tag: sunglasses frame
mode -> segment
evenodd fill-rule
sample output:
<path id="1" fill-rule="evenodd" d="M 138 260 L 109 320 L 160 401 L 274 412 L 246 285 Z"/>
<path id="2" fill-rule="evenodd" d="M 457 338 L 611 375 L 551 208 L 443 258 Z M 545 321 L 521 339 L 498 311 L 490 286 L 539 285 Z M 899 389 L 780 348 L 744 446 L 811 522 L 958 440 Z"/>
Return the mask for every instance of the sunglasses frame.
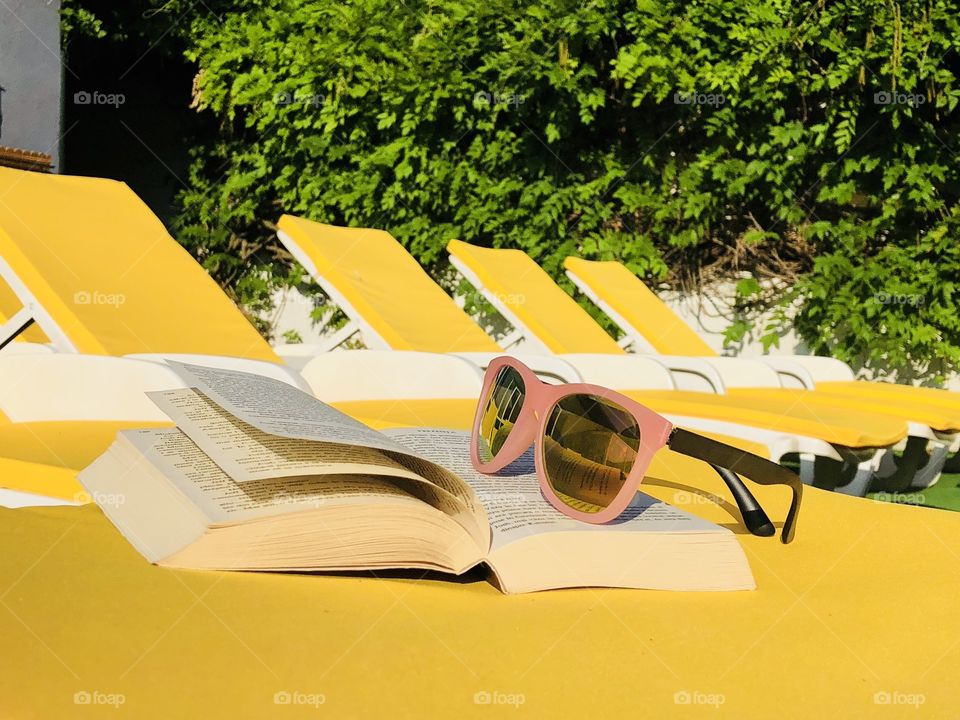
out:
<path id="1" fill-rule="evenodd" d="M 673 426 L 667 419 L 616 391 L 592 384 L 572 384 L 552 385 L 545 383 L 531 370 L 514 358 L 498 357 L 491 362 L 486 371 L 472 431 L 471 458 L 475 468 L 484 474 L 495 474 L 520 458 L 533 443 L 535 447 L 535 461 L 538 480 L 543 495 L 553 506 L 568 516 L 590 523 L 599 524 L 608 522 L 621 515 L 633 498 L 656 452 L 665 447 Z M 632 468 L 619 492 L 607 507 L 595 513 L 583 512 L 566 504 L 558 496 L 548 481 L 543 454 L 543 442 L 549 418 L 555 406 L 565 398 L 574 395 L 592 395 L 616 404 L 631 414 L 639 426 L 640 446 Z M 480 429 L 487 399 L 500 371 L 503 367 L 509 367 L 520 375 L 524 383 L 524 402 L 511 432 L 495 457 L 488 463 L 482 462 L 479 456 Z"/>
<path id="2" fill-rule="evenodd" d="M 742 472 L 760 485 L 788 485 L 793 491 L 792 503 L 781 533 L 781 541 L 786 544 L 792 540 L 802 495 L 802 483 L 795 473 L 766 459 L 674 426 L 669 420 L 647 407 L 614 390 L 593 384 L 577 383 L 554 385 L 545 383 L 529 368 L 516 358 L 502 355 L 491 361 L 486 370 L 472 430 L 470 449 L 473 467 L 483 474 L 496 474 L 520 458 L 533 444 L 537 477 L 543 495 L 552 506 L 567 516 L 592 524 L 604 524 L 620 516 L 634 497 L 655 454 L 665 446 L 707 462 L 715 469 L 731 491 L 749 530 L 755 535 L 768 536 L 775 534 L 774 526 L 737 474 Z M 597 513 L 582 512 L 563 502 L 549 482 L 543 454 L 547 423 L 554 408 L 562 399 L 575 395 L 591 395 L 618 405 L 632 415 L 639 427 L 640 443 L 634 463 L 621 489 L 608 506 Z M 523 404 L 511 431 L 501 448 L 489 462 L 483 462 L 479 455 L 482 421 L 492 388 L 501 370 L 507 366 L 519 374 L 524 384 Z"/>

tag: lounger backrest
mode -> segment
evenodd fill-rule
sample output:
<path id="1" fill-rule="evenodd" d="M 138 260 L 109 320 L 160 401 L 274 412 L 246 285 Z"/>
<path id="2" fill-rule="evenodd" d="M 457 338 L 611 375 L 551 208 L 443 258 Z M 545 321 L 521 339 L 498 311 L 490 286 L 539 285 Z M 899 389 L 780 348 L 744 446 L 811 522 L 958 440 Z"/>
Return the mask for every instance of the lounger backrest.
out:
<path id="1" fill-rule="evenodd" d="M 614 261 L 591 261 L 570 257 L 565 260 L 565 267 L 572 280 L 582 289 L 629 334 L 639 335 L 659 353 L 671 355 L 702 356 L 716 355 L 715 351 L 691 328 L 636 276 L 621 263 Z"/>
<path id="2" fill-rule="evenodd" d="M 278 223 L 280 239 L 334 301 L 377 341 L 368 343 L 388 349 L 433 352 L 502 352 L 500 346 L 484 332 L 420 266 L 404 247 L 387 232 L 381 230 L 332 226 L 285 214 Z"/>
<path id="3" fill-rule="evenodd" d="M 450 254 L 474 281 L 483 286 L 494 303 L 499 305 L 531 334 L 553 353 L 595 353 L 624 354 L 623 350 L 572 297 L 556 284 L 546 271 L 524 252 L 519 250 L 483 248 L 452 239 L 447 247 Z"/>
<path id="4" fill-rule="evenodd" d="M 93 354 L 178 353 L 221 355 L 280 362 L 280 358 L 204 269 L 168 233 L 161 222 L 126 184 L 106 179 L 43 174 L 0 168 L 0 275 L 12 289 L 20 305 L 33 305 L 41 329 L 61 349 Z M 10 317 L 20 308 L 0 305 L 0 314 Z M 11 294 L 0 295 L 1 303 L 12 304 Z"/>

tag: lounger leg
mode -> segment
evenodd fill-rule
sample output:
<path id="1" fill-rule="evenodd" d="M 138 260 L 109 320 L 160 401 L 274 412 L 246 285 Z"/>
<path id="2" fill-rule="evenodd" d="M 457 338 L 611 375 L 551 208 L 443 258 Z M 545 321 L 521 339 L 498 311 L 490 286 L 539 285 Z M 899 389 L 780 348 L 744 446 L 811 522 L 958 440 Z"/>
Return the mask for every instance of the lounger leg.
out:
<path id="1" fill-rule="evenodd" d="M 947 443 L 937 440 L 930 440 L 920 437 L 910 436 L 904 450 L 898 458 L 892 451 L 885 454 L 872 489 L 876 491 L 897 492 L 907 491 L 911 488 L 923 488 L 931 486 L 938 480 L 950 449 Z"/>
<path id="2" fill-rule="evenodd" d="M 814 482 L 816 461 L 817 456 L 811 453 L 801 453 L 799 457 L 800 461 L 800 466 L 799 473 L 801 480 L 804 484 L 813 486 Z"/>
<path id="3" fill-rule="evenodd" d="M 804 483 L 820 488 L 857 496 L 864 496 L 868 490 L 879 465 L 882 451 L 874 451 L 870 456 L 865 458 L 852 452 L 845 448 L 835 446 L 843 460 L 838 461 L 820 456 L 800 454 L 800 471 L 801 479 Z"/>
<path id="4" fill-rule="evenodd" d="M 845 476 L 853 475 L 846 484 L 839 484 L 834 487 L 835 492 L 860 497 L 864 497 L 870 489 L 884 452 L 879 450 L 874 452 L 872 456 L 866 459 L 859 459 L 854 454 L 841 453 L 848 459 L 843 468 Z"/>
<path id="5" fill-rule="evenodd" d="M 931 441 L 928 453 L 929 459 L 923 467 L 919 468 L 911 484 L 911 488 L 915 488 L 922 489 L 930 487 L 939 481 L 946 460 L 949 453 L 949 449 L 946 444 L 935 441 Z"/>
<path id="6" fill-rule="evenodd" d="M 845 485 L 839 486 L 835 488 L 836 492 L 860 497 L 864 497 L 870 488 L 876 469 L 874 460 L 860 462 L 856 467 L 856 471 L 852 480 Z"/>

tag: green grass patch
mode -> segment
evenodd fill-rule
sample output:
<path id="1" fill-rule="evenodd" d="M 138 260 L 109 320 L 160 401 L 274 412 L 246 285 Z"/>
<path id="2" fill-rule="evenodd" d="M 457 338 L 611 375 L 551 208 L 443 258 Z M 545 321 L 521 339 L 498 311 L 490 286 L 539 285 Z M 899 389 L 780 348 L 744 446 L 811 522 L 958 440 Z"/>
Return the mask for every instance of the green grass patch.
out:
<path id="1" fill-rule="evenodd" d="M 944 473 L 936 484 L 926 489 L 907 492 L 891 493 L 887 492 L 869 493 L 868 497 L 877 500 L 916 505 L 956 511 L 960 511 L 960 474 L 952 474 Z"/>

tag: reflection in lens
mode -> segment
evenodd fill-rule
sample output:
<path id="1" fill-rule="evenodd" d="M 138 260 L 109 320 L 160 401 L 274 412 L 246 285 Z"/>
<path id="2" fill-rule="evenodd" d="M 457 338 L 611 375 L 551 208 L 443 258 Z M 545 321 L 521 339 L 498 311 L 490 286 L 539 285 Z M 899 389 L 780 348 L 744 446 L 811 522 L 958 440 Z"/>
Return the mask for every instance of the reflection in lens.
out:
<path id="1" fill-rule="evenodd" d="M 543 440 L 543 460 L 548 482 L 561 500 L 575 509 L 589 513 L 599 512 L 609 506 L 619 493 L 636 460 L 640 443 L 640 428 L 632 414 L 617 404 L 594 395 L 578 394 L 562 398 L 550 411 Z"/>
<path id="2" fill-rule="evenodd" d="M 502 448 L 520 414 L 523 404 L 525 392 L 524 382 L 520 374 L 512 367 L 502 367 L 489 391 L 480 423 L 479 452 L 480 461 L 486 463 L 492 461 Z"/>

